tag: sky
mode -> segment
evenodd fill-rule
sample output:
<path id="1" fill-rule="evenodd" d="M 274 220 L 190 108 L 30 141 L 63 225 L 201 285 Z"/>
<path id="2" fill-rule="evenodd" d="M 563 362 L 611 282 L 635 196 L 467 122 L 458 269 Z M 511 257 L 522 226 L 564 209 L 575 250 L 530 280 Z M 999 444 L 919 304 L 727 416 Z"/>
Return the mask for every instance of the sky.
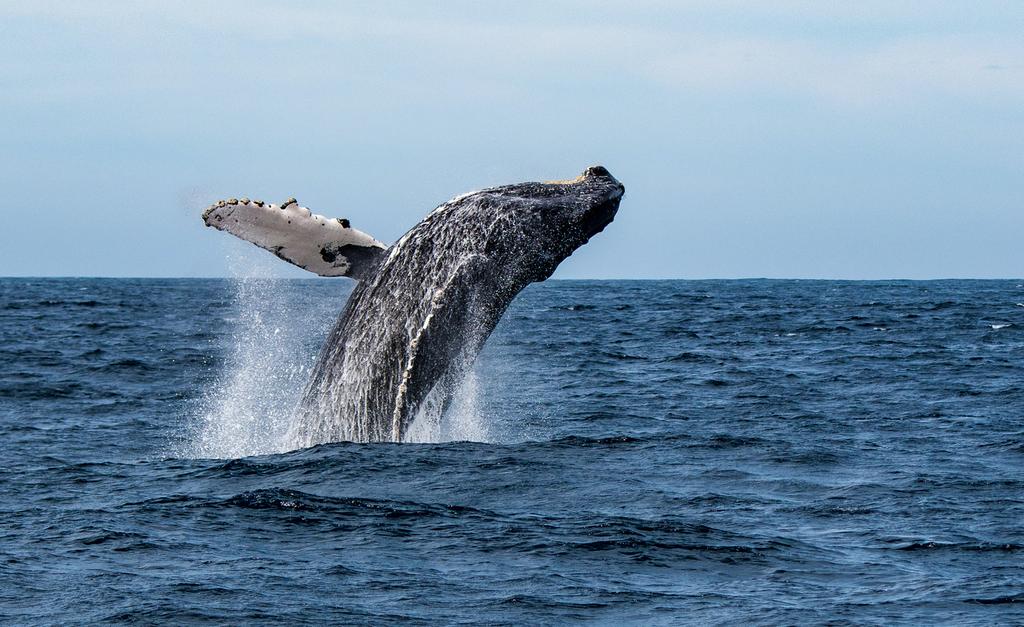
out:
<path id="1" fill-rule="evenodd" d="M 1024 2 L 777 1 L 773 2 L 623 0 L 387 2 L 64 2 L 0 0 L 0 276 L 229 276 L 243 243 L 202 225 L 200 211 L 216 199 L 243 196 L 278 202 L 292 196 L 319 214 L 349 218 L 353 226 L 392 243 L 437 205 L 462 192 L 504 183 L 571 178 L 591 164 L 604 164 L 627 188 L 616 222 L 562 264 L 556 278 L 728 278 L 751 277 L 863 279 L 1024 276 Z M 281 262 L 279 276 L 305 275 Z"/>

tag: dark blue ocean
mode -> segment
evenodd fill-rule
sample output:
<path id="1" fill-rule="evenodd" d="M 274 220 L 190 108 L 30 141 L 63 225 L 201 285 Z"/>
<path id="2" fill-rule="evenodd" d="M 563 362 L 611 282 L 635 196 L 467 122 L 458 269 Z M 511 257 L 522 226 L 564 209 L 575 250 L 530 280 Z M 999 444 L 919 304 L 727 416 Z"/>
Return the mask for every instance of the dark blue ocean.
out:
<path id="1" fill-rule="evenodd" d="M 331 444 L 290 451 L 282 438 L 318 347 L 350 291 L 349 281 L 37 279 L 0 279 L 0 624 L 132 623 L 301 624 L 339 623 L 664 624 L 1024 624 L 1024 285 L 1019 281 L 750 281 L 550 282 L 529 287 L 506 313 L 440 430 L 420 429 L 406 444 Z"/>

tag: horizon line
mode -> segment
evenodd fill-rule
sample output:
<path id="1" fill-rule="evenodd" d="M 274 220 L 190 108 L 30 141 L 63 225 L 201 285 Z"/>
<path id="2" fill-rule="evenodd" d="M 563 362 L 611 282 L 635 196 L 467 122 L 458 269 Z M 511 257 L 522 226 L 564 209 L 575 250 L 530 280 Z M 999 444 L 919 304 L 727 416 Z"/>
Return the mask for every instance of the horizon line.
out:
<path id="1" fill-rule="evenodd" d="M 959 281 L 1024 281 L 1024 276 L 983 277 L 945 276 L 921 278 L 897 277 L 851 278 L 823 277 L 762 276 L 739 276 L 737 277 L 635 277 L 603 278 L 599 277 L 579 278 L 568 277 L 547 279 L 538 283 L 566 281 L 599 281 L 604 282 L 653 281 L 835 281 L 858 282 L 897 281 L 904 282 Z M 139 276 L 119 275 L 0 275 L 0 280 L 13 279 L 57 280 L 68 279 L 141 280 L 231 280 L 254 279 L 292 281 L 329 281 L 346 278 L 354 282 L 350 277 L 293 277 L 271 276 L 267 277 L 214 275 L 208 276 L 180 276 L 158 275 Z"/>

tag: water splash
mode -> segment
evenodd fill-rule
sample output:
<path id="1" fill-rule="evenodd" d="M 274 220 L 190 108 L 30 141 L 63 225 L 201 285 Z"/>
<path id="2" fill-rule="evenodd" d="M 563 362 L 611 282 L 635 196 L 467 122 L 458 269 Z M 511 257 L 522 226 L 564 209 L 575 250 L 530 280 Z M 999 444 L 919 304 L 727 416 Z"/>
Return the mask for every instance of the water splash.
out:
<path id="1" fill-rule="evenodd" d="M 342 303 L 318 303 L 327 306 L 321 311 L 311 310 L 313 303 L 297 297 L 297 291 L 278 279 L 279 266 L 274 259 L 258 251 L 242 249 L 229 255 L 229 269 L 232 274 L 234 313 L 228 320 L 231 330 L 223 372 L 200 401 L 187 442 L 176 452 L 186 457 L 211 458 L 232 458 L 285 452 L 308 446 L 307 438 L 300 433 L 303 423 L 297 411 L 298 402 L 314 365 L 319 347 Z M 482 385 L 474 371 L 470 370 L 456 389 L 451 403 L 442 416 L 439 408 L 426 403 L 405 438 L 405 442 L 430 443 L 457 441 L 494 442 L 493 434 L 482 408 Z M 324 420 L 338 419 L 331 416 L 323 416 Z M 339 293 L 345 293 L 339 282 Z"/>
<path id="2" fill-rule="evenodd" d="M 310 313 L 297 311 L 301 305 L 282 281 L 275 280 L 272 266 L 262 254 L 245 253 L 229 256 L 229 267 L 235 277 L 233 284 L 236 315 L 228 320 L 232 330 L 224 370 L 201 402 L 192 437 L 185 451 L 189 457 L 231 458 L 280 452 L 295 449 L 287 435 L 293 421 L 294 409 L 315 357 L 316 348 L 310 349 L 309 325 L 296 325 L 295 320 L 308 319 Z"/>
<path id="3" fill-rule="evenodd" d="M 471 370 L 453 394 L 452 403 L 441 417 L 428 401 L 411 424 L 403 441 L 411 443 L 431 443 L 465 441 L 480 442 L 495 442 L 492 426 L 485 416 L 483 401 L 483 389 L 475 370 Z"/>

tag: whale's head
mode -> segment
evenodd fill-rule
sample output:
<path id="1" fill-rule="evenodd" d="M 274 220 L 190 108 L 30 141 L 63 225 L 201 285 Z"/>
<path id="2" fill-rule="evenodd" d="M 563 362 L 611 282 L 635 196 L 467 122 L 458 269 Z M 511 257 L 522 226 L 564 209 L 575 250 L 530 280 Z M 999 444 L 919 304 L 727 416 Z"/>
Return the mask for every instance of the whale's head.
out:
<path id="1" fill-rule="evenodd" d="M 594 235 L 602 231 L 614 218 L 625 190 L 624 186 L 603 166 L 598 165 L 587 168 L 578 178 L 568 181 L 554 181 L 548 184 L 553 185 L 556 196 L 563 196 L 560 201 L 569 211 L 563 211 L 568 222 L 565 227 L 568 232 L 577 231 L 586 237 L 576 247 L 585 243 Z"/>
<path id="2" fill-rule="evenodd" d="M 475 206 L 478 219 L 487 225 L 483 251 L 522 283 L 541 281 L 549 277 L 563 260 L 601 231 L 615 218 L 625 187 L 602 166 L 588 167 L 578 178 L 564 181 L 534 182 L 492 188 L 475 193 L 465 199 Z"/>

